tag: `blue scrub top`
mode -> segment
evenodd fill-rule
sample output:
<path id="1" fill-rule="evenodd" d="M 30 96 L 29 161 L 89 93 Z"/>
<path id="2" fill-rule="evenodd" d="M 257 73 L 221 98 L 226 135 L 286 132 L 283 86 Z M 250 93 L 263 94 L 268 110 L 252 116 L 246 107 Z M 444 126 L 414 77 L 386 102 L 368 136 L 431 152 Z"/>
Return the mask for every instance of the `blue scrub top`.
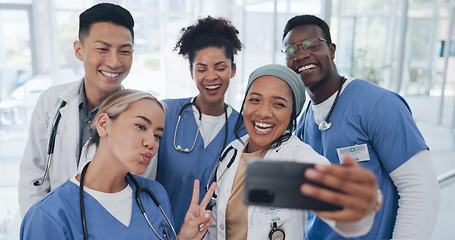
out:
<path id="1" fill-rule="evenodd" d="M 210 176 L 219 159 L 220 154 L 223 149 L 223 145 L 226 134 L 226 124 L 205 149 L 203 140 L 199 133 L 194 149 L 190 153 L 175 151 L 174 144 L 174 134 L 179 113 L 183 106 L 191 101 L 191 98 L 183 99 L 168 99 L 163 101 L 166 109 L 165 127 L 163 137 L 160 143 L 157 168 L 157 181 L 161 183 L 167 190 L 172 207 L 176 231 L 179 232 L 190 204 L 193 190 L 193 185 L 195 178 L 200 181 L 200 202 L 206 193 L 205 189 Z M 178 132 L 176 138 L 176 145 L 180 145 L 184 148 L 190 149 L 193 144 L 197 131 L 197 126 L 193 111 L 191 106 L 187 106 L 188 111 L 185 111 L 181 118 L 178 128 Z M 228 119 L 228 130 L 226 146 L 235 139 L 234 132 L 234 127 L 239 114 L 234 108 Z M 211 180 L 216 176 L 215 172 Z M 246 132 L 243 130 L 241 136 Z"/>
<path id="2" fill-rule="evenodd" d="M 336 149 L 356 145 L 367 144 L 370 160 L 359 162 L 361 166 L 369 169 L 376 173 L 378 185 L 382 192 L 384 197 L 383 205 L 376 215 L 371 231 L 365 236 L 351 239 L 391 239 L 398 207 L 398 197 L 397 189 L 388 175 L 421 150 L 428 148 L 412 117 L 411 111 L 407 103 L 402 97 L 395 93 L 363 80 L 357 79 L 349 83 L 340 96 L 330 118 L 332 122 L 331 128 L 325 131 L 320 131 L 314 120 L 313 112 L 310 108 L 306 116 L 303 141 L 309 144 L 320 154 L 324 156 L 333 164 L 340 164 Z M 319 218 L 310 212 L 309 221 L 306 226 L 306 239 L 344 239 L 341 235 L 337 234 L 334 230 Z M 297 136 L 301 137 L 303 121 L 303 117 L 299 122 L 296 132 Z"/>
<path id="3" fill-rule="evenodd" d="M 37 203 L 28 211 L 23 220 L 20 231 L 20 239 L 45 239 L 49 240 L 76 239 L 83 239 L 83 230 L 81 220 L 79 194 L 79 186 L 68 180 L 50 193 L 43 199 Z M 95 199 L 89 194 L 84 194 L 84 198 L 87 229 L 89 235 L 89 239 L 159 239 L 153 232 L 141 212 L 135 200 L 136 186 L 127 178 L 133 191 L 133 201 L 131 221 L 128 227 L 124 225 L 115 218 Z M 162 238 L 165 232 L 171 239 L 175 239 L 174 235 L 166 219 L 150 197 L 145 193 L 141 193 L 140 197 L 148 217 L 152 225 Z M 164 211 L 173 225 L 173 220 L 171 212 L 170 205 L 166 191 L 158 182 L 137 176 L 135 177 L 141 185 L 151 190 L 155 195 Z"/>

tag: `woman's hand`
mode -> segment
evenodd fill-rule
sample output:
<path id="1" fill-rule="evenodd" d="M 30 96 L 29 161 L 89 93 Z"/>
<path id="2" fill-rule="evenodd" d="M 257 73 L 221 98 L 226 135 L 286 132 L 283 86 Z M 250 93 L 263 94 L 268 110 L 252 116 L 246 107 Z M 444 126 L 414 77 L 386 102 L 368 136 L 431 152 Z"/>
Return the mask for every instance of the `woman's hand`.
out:
<path id="1" fill-rule="evenodd" d="M 184 222 L 182 226 L 181 230 L 179 234 L 179 239 L 183 240 L 186 239 L 201 239 L 204 235 L 209 227 L 212 223 L 211 214 L 213 213 L 209 210 L 205 210 L 207 205 L 210 201 L 216 187 L 216 182 L 212 183 L 208 191 L 199 205 L 198 203 L 199 197 L 199 181 L 196 179 L 194 182 L 192 199 L 188 210 L 185 216 Z"/>
<path id="2" fill-rule="evenodd" d="M 321 165 L 317 164 L 314 169 L 307 169 L 304 174 L 306 178 L 330 187 L 337 191 L 333 191 L 307 184 L 302 184 L 301 189 L 302 194 L 316 198 L 323 201 L 337 205 L 342 206 L 343 210 L 329 211 L 314 211 L 320 217 L 340 221 L 353 221 L 361 219 L 374 211 L 378 211 L 382 203 L 382 196 L 378 190 L 376 176 L 372 171 L 362 167 L 354 160 L 352 156 L 345 155 L 343 165 Z"/>

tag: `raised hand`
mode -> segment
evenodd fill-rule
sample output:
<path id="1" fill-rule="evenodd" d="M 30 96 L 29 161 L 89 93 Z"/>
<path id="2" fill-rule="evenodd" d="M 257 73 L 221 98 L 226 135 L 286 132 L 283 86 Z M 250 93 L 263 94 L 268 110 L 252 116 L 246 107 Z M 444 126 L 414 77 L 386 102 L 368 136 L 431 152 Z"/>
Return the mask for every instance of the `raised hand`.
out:
<path id="1" fill-rule="evenodd" d="M 379 210 L 382 202 L 382 198 L 378 190 L 376 177 L 373 172 L 360 166 L 351 156 L 345 155 L 343 165 L 323 165 L 317 164 L 314 169 L 307 169 L 304 174 L 306 178 L 330 187 L 338 191 L 333 191 L 321 188 L 308 184 L 302 184 L 301 189 L 302 194 L 316 198 L 326 202 L 332 203 L 343 207 L 343 210 L 331 211 L 315 211 L 317 215 L 321 217 L 338 221 L 351 221 L 358 220 L 369 214 L 373 211 Z"/>
<path id="2" fill-rule="evenodd" d="M 200 204 L 198 204 L 199 196 L 199 180 L 196 179 L 194 182 L 192 199 L 188 210 L 185 216 L 184 222 L 182 226 L 181 230 L 179 234 L 179 239 L 183 240 L 186 239 L 201 239 L 204 235 L 209 227 L 212 223 L 211 214 L 213 213 L 209 210 L 206 210 L 206 207 L 210 200 L 215 190 L 216 186 L 215 182 L 211 185 Z"/>

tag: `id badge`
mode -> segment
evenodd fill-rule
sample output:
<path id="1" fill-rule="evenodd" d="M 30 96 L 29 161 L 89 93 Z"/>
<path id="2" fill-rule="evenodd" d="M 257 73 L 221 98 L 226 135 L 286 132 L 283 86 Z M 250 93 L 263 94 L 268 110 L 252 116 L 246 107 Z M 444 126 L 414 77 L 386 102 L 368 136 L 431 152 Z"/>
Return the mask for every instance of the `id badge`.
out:
<path id="1" fill-rule="evenodd" d="M 353 158 L 359 162 L 362 161 L 366 161 L 370 160 L 367 144 L 362 144 L 360 145 L 355 145 L 347 147 L 342 148 L 338 148 L 337 151 L 338 157 L 340 161 L 340 163 L 343 163 L 344 155 L 347 154 L 351 155 Z"/>
<path id="2" fill-rule="evenodd" d="M 288 209 L 269 207 L 259 207 L 258 206 L 260 215 L 259 220 L 260 218 L 260 223 L 264 225 L 266 224 L 270 224 L 274 222 L 278 222 L 285 221 L 291 218 L 290 210 Z"/>

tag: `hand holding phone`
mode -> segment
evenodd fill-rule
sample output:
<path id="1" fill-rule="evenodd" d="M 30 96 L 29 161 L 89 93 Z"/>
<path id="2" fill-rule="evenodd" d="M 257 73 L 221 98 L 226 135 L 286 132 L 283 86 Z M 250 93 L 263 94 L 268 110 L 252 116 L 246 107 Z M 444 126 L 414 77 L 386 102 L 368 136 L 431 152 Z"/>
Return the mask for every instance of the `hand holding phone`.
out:
<path id="1" fill-rule="evenodd" d="M 310 169 L 304 173 L 306 178 L 326 186 L 329 186 L 336 191 L 328 191 L 323 188 L 318 188 L 308 184 L 303 184 L 300 189 L 302 193 L 319 199 L 323 201 L 337 204 L 344 207 L 341 211 L 331 211 L 315 212 L 320 217 L 340 221 L 354 221 L 362 218 L 379 209 L 382 201 L 378 189 L 376 177 L 372 171 L 361 166 L 349 155 L 344 155 L 343 164 L 325 165 L 316 165 L 314 169 Z"/>
<path id="2" fill-rule="evenodd" d="M 304 183 L 308 183 L 325 188 L 329 188 L 311 181 L 305 178 L 303 173 L 308 168 L 313 168 L 315 164 L 266 160 L 257 158 L 249 160 L 245 182 L 244 203 L 248 205 L 252 205 L 269 206 L 285 208 L 307 209 L 321 211 L 330 211 L 343 209 L 339 206 L 324 202 L 308 196 L 303 195 L 300 191 L 300 186 Z"/>

